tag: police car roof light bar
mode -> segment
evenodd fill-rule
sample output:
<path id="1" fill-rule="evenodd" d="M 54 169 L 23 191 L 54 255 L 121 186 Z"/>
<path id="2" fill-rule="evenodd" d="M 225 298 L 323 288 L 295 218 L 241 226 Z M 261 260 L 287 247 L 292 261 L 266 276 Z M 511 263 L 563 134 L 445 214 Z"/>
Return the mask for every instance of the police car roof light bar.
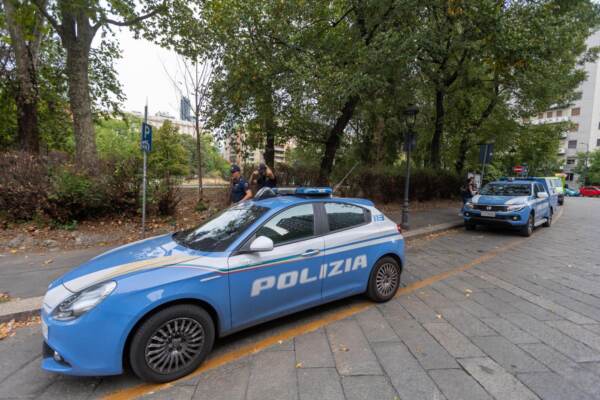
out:
<path id="1" fill-rule="evenodd" d="M 282 188 L 264 188 L 258 191 L 254 197 L 255 200 L 260 200 L 270 198 L 277 196 L 292 196 L 315 197 L 331 197 L 333 192 L 332 187 L 284 187 Z"/>

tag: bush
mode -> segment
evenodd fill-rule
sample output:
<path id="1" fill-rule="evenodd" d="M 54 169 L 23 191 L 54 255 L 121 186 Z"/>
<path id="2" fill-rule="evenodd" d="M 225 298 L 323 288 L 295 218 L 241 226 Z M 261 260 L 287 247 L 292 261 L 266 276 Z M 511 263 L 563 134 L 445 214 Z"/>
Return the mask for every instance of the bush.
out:
<path id="1" fill-rule="evenodd" d="M 50 184 L 48 178 L 48 160 L 27 153 L 17 152 L 0 153 L 0 210 L 5 218 L 16 220 L 28 220 L 34 218 L 43 211 L 47 204 L 47 195 Z"/>
<path id="2" fill-rule="evenodd" d="M 151 189 L 149 199 L 150 206 L 160 215 L 174 215 L 177 207 L 181 200 L 181 195 L 179 187 L 172 181 L 168 179 L 164 179 L 158 181 Z"/>
<path id="3" fill-rule="evenodd" d="M 355 170 L 344 184 L 344 195 L 366 197 L 374 201 L 386 203 L 403 200 L 404 194 L 405 171 L 402 167 L 384 167 L 379 169 L 365 168 Z M 409 195 L 411 200 L 423 201 L 444 198 L 454 198 L 458 196 L 462 182 L 460 176 L 445 170 L 419 169 L 413 169 L 410 176 L 411 181 Z"/>
<path id="4" fill-rule="evenodd" d="M 63 223 L 76 219 L 80 219 L 101 214 L 106 208 L 106 201 L 105 194 L 102 187 L 98 185 L 92 178 L 85 175 L 74 172 L 67 167 L 59 167 L 51 173 L 51 187 L 47 197 L 48 205 L 45 211 L 52 219 Z"/>

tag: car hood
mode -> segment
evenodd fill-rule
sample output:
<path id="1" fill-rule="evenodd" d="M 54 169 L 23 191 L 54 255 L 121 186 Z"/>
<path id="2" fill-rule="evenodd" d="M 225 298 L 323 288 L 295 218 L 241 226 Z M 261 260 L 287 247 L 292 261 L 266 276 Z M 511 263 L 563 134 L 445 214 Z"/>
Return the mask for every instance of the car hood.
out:
<path id="1" fill-rule="evenodd" d="M 481 195 L 477 195 L 473 197 L 472 201 L 474 204 L 493 205 L 508 205 L 523 204 L 527 202 L 529 197 L 527 196 L 518 196 L 514 197 L 508 196 L 499 196 Z"/>
<path id="2" fill-rule="evenodd" d="M 178 244 L 172 239 L 172 233 L 139 241 L 116 248 L 95 257 L 64 275 L 60 278 L 60 282 L 71 292 L 77 292 L 95 284 L 124 275 L 140 271 L 186 263 L 202 258 L 202 264 L 211 264 L 211 260 L 217 261 L 216 255 L 221 253 L 206 253 L 193 250 Z"/>

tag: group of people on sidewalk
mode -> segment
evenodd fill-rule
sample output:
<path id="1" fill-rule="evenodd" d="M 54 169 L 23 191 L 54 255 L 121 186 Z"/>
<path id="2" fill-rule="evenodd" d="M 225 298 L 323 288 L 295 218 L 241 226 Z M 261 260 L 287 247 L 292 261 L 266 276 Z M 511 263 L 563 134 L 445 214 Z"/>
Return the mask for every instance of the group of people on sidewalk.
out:
<path id="1" fill-rule="evenodd" d="M 255 183 L 257 191 L 265 187 L 273 188 L 276 187 L 276 178 L 272 170 L 264 163 L 260 163 L 257 170 L 254 171 L 251 176 L 249 182 L 242 176 L 240 167 L 235 164 L 232 165 L 230 170 L 231 174 L 231 184 L 230 203 L 233 204 L 252 198 L 253 194 L 250 185 Z"/>

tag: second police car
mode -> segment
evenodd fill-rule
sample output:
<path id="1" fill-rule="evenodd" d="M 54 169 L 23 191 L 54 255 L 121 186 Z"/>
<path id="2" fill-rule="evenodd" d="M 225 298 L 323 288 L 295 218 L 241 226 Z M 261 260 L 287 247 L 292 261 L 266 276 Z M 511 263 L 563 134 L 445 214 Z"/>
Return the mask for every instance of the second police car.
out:
<path id="1" fill-rule="evenodd" d="M 185 375 L 196 369 L 208 355 L 216 338 L 268 320 L 337 299 L 361 293 L 378 302 L 390 300 L 398 290 L 404 259 L 404 242 L 397 225 L 375 208 L 372 202 L 364 199 L 332 198 L 330 188 L 301 188 L 278 191 L 266 189 L 256 199 L 233 206 L 197 228 L 143 240 L 101 254 L 51 283 L 43 302 L 42 321 L 44 352 L 42 366 L 45 370 L 74 375 L 119 375 L 127 364 L 141 379 L 157 382 L 169 381 Z"/>
<path id="2" fill-rule="evenodd" d="M 533 232 L 534 228 L 540 225 L 551 226 L 556 207 L 556 199 L 551 200 L 550 196 L 542 183 L 535 179 L 519 179 L 518 178 L 497 181 L 486 184 L 476 196 L 466 203 L 463 209 L 464 224 L 467 230 L 475 229 L 476 225 L 497 225 L 519 229 L 524 236 L 530 236 Z"/>

